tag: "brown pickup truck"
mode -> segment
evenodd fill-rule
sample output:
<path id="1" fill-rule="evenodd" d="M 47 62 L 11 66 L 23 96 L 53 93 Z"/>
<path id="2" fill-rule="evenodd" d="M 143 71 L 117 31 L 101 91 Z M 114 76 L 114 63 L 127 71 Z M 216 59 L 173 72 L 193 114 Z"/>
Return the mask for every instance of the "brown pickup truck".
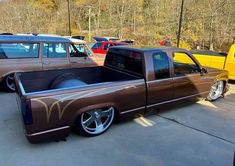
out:
<path id="1" fill-rule="evenodd" d="M 17 72 L 30 71 L 43 70 L 63 68 L 70 68 L 103 65 L 104 58 L 99 57 L 93 54 L 92 50 L 87 46 L 85 41 L 77 39 L 61 37 L 62 36 L 42 35 L 38 35 L 22 34 L 20 35 L 0 35 L 0 77 L 1 87 L 10 92 L 15 91 L 14 77 L 14 73 Z"/>
<path id="2" fill-rule="evenodd" d="M 21 110 L 28 140 L 33 143 L 53 139 L 61 139 L 67 136 L 73 127 L 79 134 L 89 136 L 95 136 L 103 133 L 110 127 L 114 119 L 120 120 L 150 113 L 158 110 L 171 103 L 201 97 L 207 97 L 207 99 L 212 101 L 222 97 L 227 90 L 228 71 L 214 69 L 206 69 L 202 68 L 195 58 L 187 50 L 172 48 L 160 48 L 152 49 L 119 47 L 112 47 L 108 52 L 103 66 L 83 68 L 40 71 L 34 72 L 16 73 L 15 78 L 19 96 L 19 106 Z M 184 58 L 177 58 L 177 56 L 184 56 Z"/>

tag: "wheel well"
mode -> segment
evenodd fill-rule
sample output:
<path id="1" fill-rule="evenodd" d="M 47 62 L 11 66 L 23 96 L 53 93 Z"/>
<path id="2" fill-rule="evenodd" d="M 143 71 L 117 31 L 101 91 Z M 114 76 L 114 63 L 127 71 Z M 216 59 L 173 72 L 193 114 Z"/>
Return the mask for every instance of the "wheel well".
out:
<path id="1" fill-rule="evenodd" d="M 13 75 L 15 74 L 13 73 L 9 73 L 5 75 L 2 77 L 2 78 L 1 82 L 5 80 L 8 76 Z"/>
<path id="2" fill-rule="evenodd" d="M 2 80 L 4 80 L 7 76 L 12 75 L 14 75 L 14 73 L 9 73 L 5 74 L 3 77 L 2 75 Z"/>
<path id="3" fill-rule="evenodd" d="M 114 109 L 114 121 L 112 122 L 116 123 L 119 122 L 120 118 L 119 117 L 119 113 L 117 109 L 118 108 L 113 107 Z"/>
<path id="4" fill-rule="evenodd" d="M 227 81 L 223 80 L 224 85 L 223 90 L 223 94 L 227 85 Z"/>

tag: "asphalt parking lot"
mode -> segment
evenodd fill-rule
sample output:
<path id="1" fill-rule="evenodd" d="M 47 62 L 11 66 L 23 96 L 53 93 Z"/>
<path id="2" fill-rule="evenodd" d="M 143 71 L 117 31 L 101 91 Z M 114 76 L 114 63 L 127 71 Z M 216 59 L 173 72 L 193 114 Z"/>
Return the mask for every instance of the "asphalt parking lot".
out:
<path id="1" fill-rule="evenodd" d="M 158 115 L 154 115 L 143 118 L 143 117 L 126 122 L 113 125 L 106 133 L 97 137 L 87 138 L 71 133 L 66 141 L 54 142 L 50 142 L 33 145 L 28 142 L 25 137 L 20 114 L 18 110 L 15 98 L 15 94 L 0 93 L 0 166 L 63 166 L 67 165 L 106 166 L 128 166 L 132 165 L 139 166 L 194 166 L 202 165 L 221 166 L 228 166 L 233 165 L 233 159 L 235 148 L 235 83 L 230 84 L 230 90 L 224 99 L 211 103 L 207 101 L 200 101 L 194 104 L 180 108 L 176 108 L 172 110 L 163 112 Z"/>

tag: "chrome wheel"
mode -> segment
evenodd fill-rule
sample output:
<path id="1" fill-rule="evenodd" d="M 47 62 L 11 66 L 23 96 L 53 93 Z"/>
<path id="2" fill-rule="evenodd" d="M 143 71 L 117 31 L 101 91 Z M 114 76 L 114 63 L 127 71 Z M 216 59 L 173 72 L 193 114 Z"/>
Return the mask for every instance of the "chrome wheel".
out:
<path id="1" fill-rule="evenodd" d="M 9 75 L 8 75 L 5 80 L 5 83 L 7 90 L 11 91 L 15 91 L 15 87 L 14 76 L 13 74 Z"/>
<path id="2" fill-rule="evenodd" d="M 222 93 L 223 93 L 224 85 L 223 81 L 218 81 L 216 82 L 215 82 L 213 86 L 212 85 L 211 90 L 207 98 L 212 101 L 216 100 L 221 97 Z"/>
<path id="3" fill-rule="evenodd" d="M 111 125 L 114 117 L 114 108 L 112 107 L 108 107 L 110 108 L 102 109 L 97 109 L 83 113 L 81 116 L 81 126 L 84 131 L 86 135 L 97 135 L 102 133 L 108 129 Z"/>

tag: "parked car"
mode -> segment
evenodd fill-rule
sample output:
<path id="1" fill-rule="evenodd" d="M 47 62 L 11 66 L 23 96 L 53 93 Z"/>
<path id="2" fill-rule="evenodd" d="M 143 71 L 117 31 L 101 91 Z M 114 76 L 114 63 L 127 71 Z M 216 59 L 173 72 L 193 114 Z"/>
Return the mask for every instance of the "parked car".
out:
<path id="1" fill-rule="evenodd" d="M 230 49 L 228 53 L 229 54 L 223 53 L 219 53 L 211 51 L 205 50 L 198 50 L 192 51 L 193 54 L 196 59 L 204 66 L 210 67 L 227 70 L 229 73 L 229 79 L 234 80 L 235 80 L 235 44 L 233 44 Z"/>
<path id="2" fill-rule="evenodd" d="M 93 52 L 98 55 L 102 55 L 104 56 L 106 55 L 109 48 L 113 46 L 119 46 L 124 45 L 128 46 L 130 44 L 128 43 L 119 41 L 119 39 L 117 38 L 111 37 L 107 38 L 109 37 L 94 37 L 92 38 L 96 40 L 96 43 L 91 47 Z"/>
<path id="3" fill-rule="evenodd" d="M 111 125 L 114 119 L 122 120 L 141 115 L 152 113 L 172 103 L 194 99 L 200 97 L 205 97 L 211 101 L 218 99 L 228 90 L 227 86 L 228 72 L 223 70 L 202 68 L 200 64 L 188 51 L 182 49 L 172 48 L 140 49 L 139 48 L 121 47 L 110 47 L 103 66 L 84 68 L 65 69 L 18 73 L 15 76 L 19 99 L 19 105 L 23 118 L 27 137 L 30 142 L 35 143 L 51 139 L 61 139 L 67 136 L 72 128 L 82 135 L 91 136 L 95 136 L 104 133 Z M 186 62 L 179 60 L 178 56 L 183 56 Z"/>
<path id="4" fill-rule="evenodd" d="M 92 51 L 96 54 L 103 55 L 105 56 L 107 53 L 109 48 L 113 46 L 119 46 L 124 45 L 128 46 L 130 44 L 123 42 L 115 42 L 105 41 L 103 42 L 99 42 L 95 43 L 92 47 Z"/>
<path id="5" fill-rule="evenodd" d="M 44 70 L 61 68 L 80 67 L 91 66 L 102 65 L 103 61 L 101 58 L 95 56 L 90 48 L 87 46 L 85 41 L 76 39 L 72 39 L 57 36 L 45 35 L 37 35 L 39 36 L 32 35 L 20 34 L 18 35 L 0 35 L 0 81 L 5 90 L 10 91 L 15 91 L 14 76 L 13 78 L 15 72 L 23 71 L 27 71 Z"/>
<path id="6" fill-rule="evenodd" d="M 115 37 L 96 37 L 98 36 L 92 38 L 95 40 L 96 40 L 96 42 L 110 41 L 113 42 L 120 42 L 120 39 Z"/>
<path id="7" fill-rule="evenodd" d="M 114 37 L 93 37 L 94 40 L 96 40 L 96 42 L 110 41 L 113 42 L 124 42 L 129 44 L 133 44 L 134 42 L 134 40 L 132 39 L 126 39 L 122 40 L 118 38 Z"/>

